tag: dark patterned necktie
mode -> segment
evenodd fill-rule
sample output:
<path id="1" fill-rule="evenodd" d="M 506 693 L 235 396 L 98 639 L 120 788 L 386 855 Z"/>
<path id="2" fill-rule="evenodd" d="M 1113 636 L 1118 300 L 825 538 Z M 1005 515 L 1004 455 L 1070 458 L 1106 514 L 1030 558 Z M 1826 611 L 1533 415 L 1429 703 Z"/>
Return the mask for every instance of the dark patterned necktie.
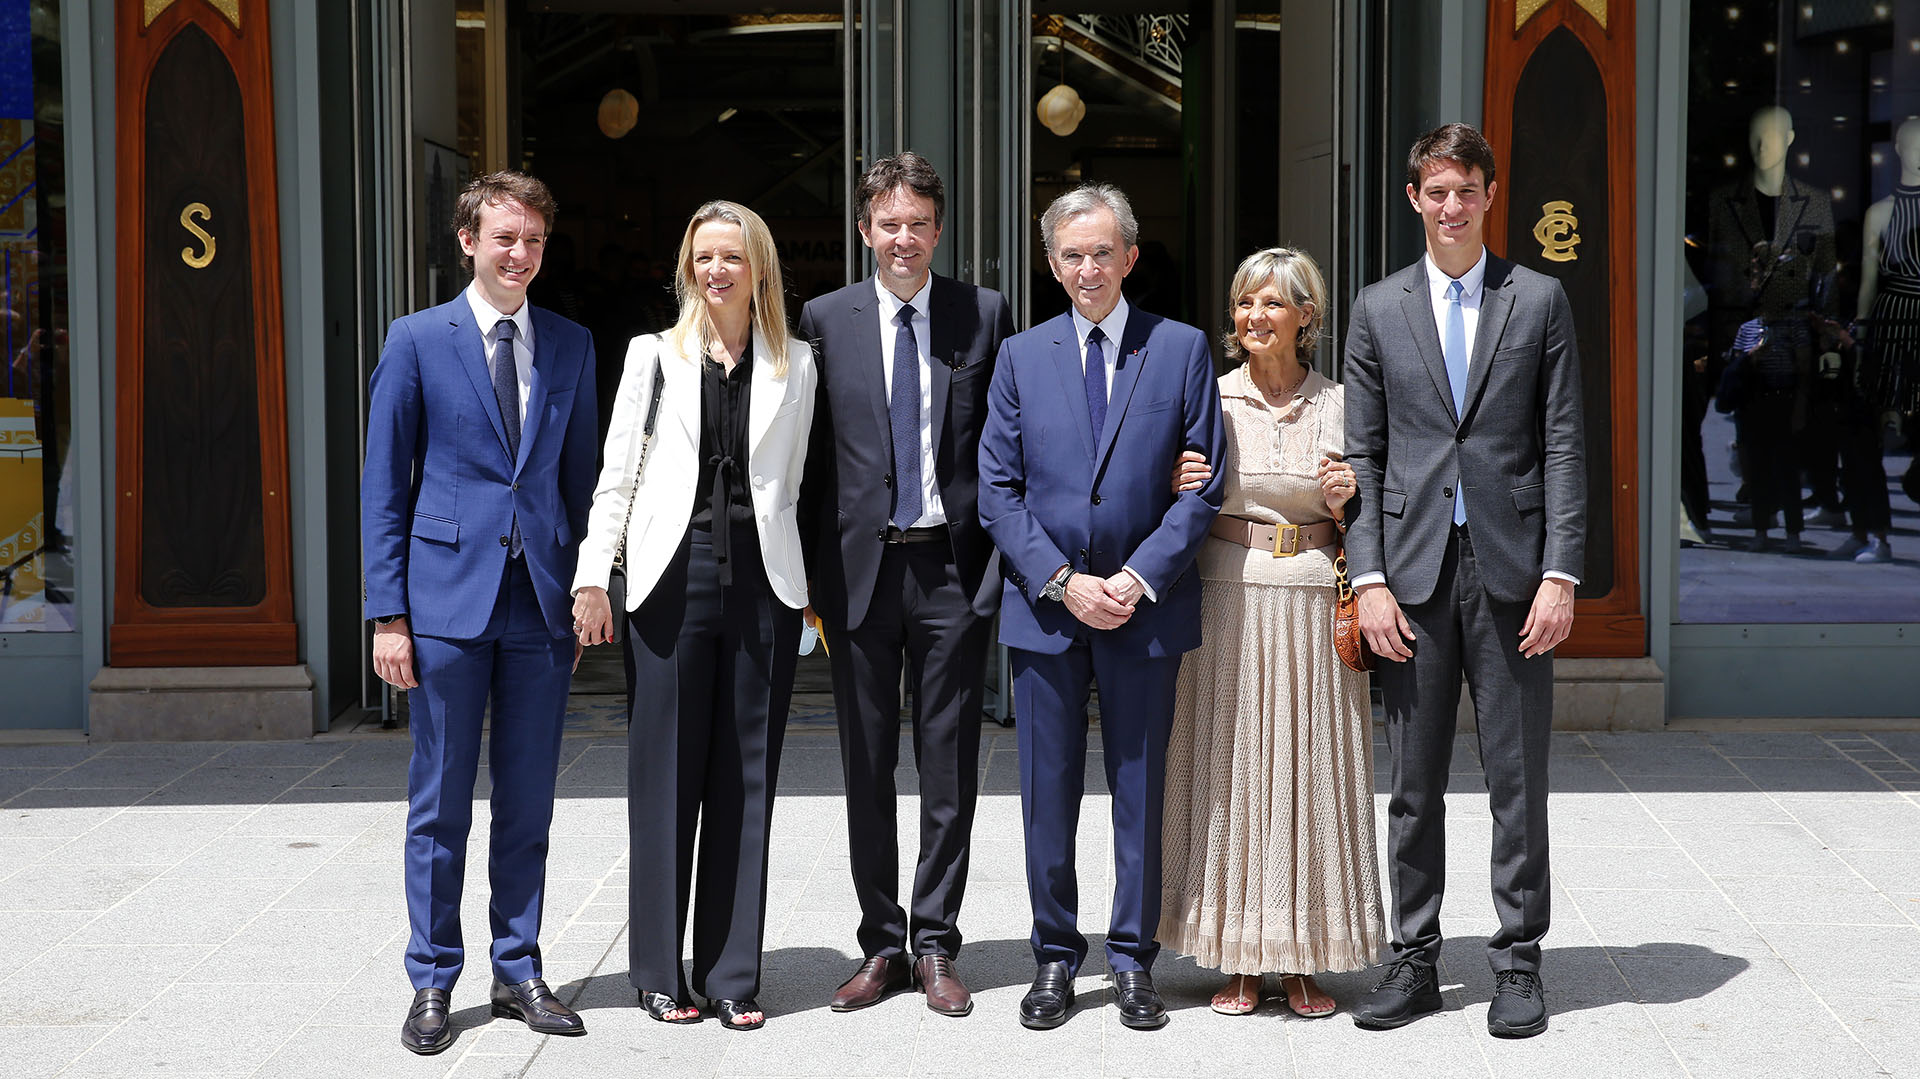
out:
<path id="1" fill-rule="evenodd" d="M 518 381 L 514 351 L 516 324 L 511 318 L 502 318 L 495 325 L 496 343 L 491 363 L 492 384 L 501 413 L 509 451 L 510 471 L 517 465 L 521 431 Z M 510 527 L 509 554 L 517 559 L 522 551 L 522 540 L 516 513 Z"/>
<path id="2" fill-rule="evenodd" d="M 1102 435 L 1108 407 L 1106 367 L 1102 342 L 1106 339 L 1103 331 L 1096 325 L 1088 336 L 1084 369 L 1085 388 L 1094 439 L 1097 446 Z"/>
<path id="3" fill-rule="evenodd" d="M 915 309 L 909 304 L 902 306 L 896 317 L 898 326 L 894 345 L 889 409 L 894 467 L 892 522 L 900 529 L 911 528 L 922 514 L 921 404 L 917 341 L 912 326 Z"/>

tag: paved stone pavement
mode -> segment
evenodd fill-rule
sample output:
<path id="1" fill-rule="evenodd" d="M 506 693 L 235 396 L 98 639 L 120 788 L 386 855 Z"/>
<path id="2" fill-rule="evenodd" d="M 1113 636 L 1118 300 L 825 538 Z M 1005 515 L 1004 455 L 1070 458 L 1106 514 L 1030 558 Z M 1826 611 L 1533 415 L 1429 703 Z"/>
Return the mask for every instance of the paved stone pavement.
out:
<path id="1" fill-rule="evenodd" d="M 484 959 L 454 991 L 456 1042 L 442 1057 L 412 1058 L 396 1041 L 407 1000 L 400 873 L 406 735 L 354 733 L 299 743 L 0 746 L 0 922 L 10 946 L 0 998 L 0 1077 L 205 1076 L 307 1077 L 970 1076 L 1920 1076 L 1920 734 L 1683 733 L 1556 735 L 1553 765 L 1554 923 L 1545 954 L 1552 1029 L 1530 1042 L 1496 1042 L 1483 1029 L 1492 984 L 1481 950 L 1493 923 L 1486 891 L 1487 808 L 1471 740 L 1456 752 L 1443 978 L 1447 1010 L 1394 1033 L 1360 1032 L 1346 1018 L 1300 1021 L 1271 999 L 1253 1018 L 1223 1018 L 1205 1007 L 1218 976 L 1168 954 L 1155 972 L 1174 1014 L 1166 1030 L 1141 1034 L 1118 1025 L 1097 954 L 1111 857 L 1098 760 L 1092 762 L 1080 840 L 1085 923 L 1097 940 L 1075 1013 L 1062 1029 L 1038 1034 L 1018 1027 L 1014 1010 L 1030 973 L 1013 737 L 990 726 L 960 969 L 978 994 L 975 1014 L 959 1021 L 933 1015 L 910 993 L 849 1016 L 827 1010 L 829 992 L 851 969 L 856 904 L 849 884 L 837 749 L 829 732 L 789 738 L 777 807 L 762 1032 L 657 1025 L 637 1009 L 626 979 L 625 742 L 602 734 L 567 738 L 552 845 L 545 948 L 548 980 L 586 1015 L 585 1039 L 547 1039 L 487 1015 Z M 474 954 L 484 955 L 484 858 L 471 859 L 466 919 Z M 1324 979 L 1344 1003 L 1366 987 L 1366 974 Z M 903 814 L 911 819 L 912 773 L 903 769 Z"/>

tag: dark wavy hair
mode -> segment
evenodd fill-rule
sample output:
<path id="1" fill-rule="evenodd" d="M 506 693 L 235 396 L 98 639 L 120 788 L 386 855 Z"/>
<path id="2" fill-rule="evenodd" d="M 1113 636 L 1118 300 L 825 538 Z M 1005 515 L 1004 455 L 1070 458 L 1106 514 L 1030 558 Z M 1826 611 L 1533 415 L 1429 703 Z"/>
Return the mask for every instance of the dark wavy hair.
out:
<path id="1" fill-rule="evenodd" d="M 871 206 L 875 200 L 884 197 L 896 189 L 904 187 L 916 195 L 931 200 L 934 206 L 934 225 L 936 229 L 943 228 L 946 197 L 943 181 L 930 162 L 915 152 L 908 151 L 876 160 L 856 182 L 854 193 L 856 219 L 862 227 L 871 226 Z"/>
<path id="2" fill-rule="evenodd" d="M 477 236 L 481 209 L 485 205 L 500 206 L 515 202 L 541 217 L 548 234 L 552 233 L 558 205 L 544 182 L 527 174 L 512 170 L 503 170 L 482 175 L 471 180 L 458 196 L 455 202 L 451 225 L 456 234 L 463 231 Z M 472 257 L 461 252 L 462 267 L 470 274 L 473 270 Z"/>
<path id="3" fill-rule="evenodd" d="M 1440 161 L 1453 161 L 1469 172 L 1478 167 L 1484 184 L 1492 184 L 1496 177 L 1495 155 L 1489 143 L 1478 129 L 1468 124 L 1455 122 L 1442 125 L 1423 134 L 1413 144 L 1407 157 L 1407 182 L 1417 190 L 1421 185 L 1427 170 Z"/>

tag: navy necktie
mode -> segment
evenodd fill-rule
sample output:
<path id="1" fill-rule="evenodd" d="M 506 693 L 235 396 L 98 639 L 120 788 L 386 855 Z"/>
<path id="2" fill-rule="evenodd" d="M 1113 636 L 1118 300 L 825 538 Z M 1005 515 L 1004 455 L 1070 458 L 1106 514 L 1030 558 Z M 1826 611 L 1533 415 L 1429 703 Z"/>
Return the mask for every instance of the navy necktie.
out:
<path id="1" fill-rule="evenodd" d="M 1468 378 L 1468 360 L 1463 309 L 1463 285 L 1458 279 L 1449 283 L 1446 295 L 1449 301 L 1443 337 L 1443 356 L 1458 417 L 1463 421 Z M 1464 487 L 1458 474 L 1456 478 L 1453 518 L 1455 525 L 1465 524 Z"/>
<path id="2" fill-rule="evenodd" d="M 1105 359 L 1102 344 L 1106 337 L 1099 327 L 1095 325 L 1087 339 L 1084 372 L 1085 389 L 1094 439 L 1097 447 L 1102 435 L 1108 407 L 1108 396 Z"/>
<path id="3" fill-rule="evenodd" d="M 491 363 L 492 384 L 502 416 L 510 460 L 509 474 L 517 464 L 521 430 L 518 379 L 514 354 L 515 322 L 509 318 L 502 318 L 495 325 L 496 343 Z M 516 513 L 510 527 L 509 554 L 518 558 L 523 548 Z"/>
<path id="4" fill-rule="evenodd" d="M 912 326 L 915 310 L 909 303 L 901 307 L 896 317 L 897 328 L 893 354 L 889 412 L 894 466 L 892 522 L 901 529 L 910 528 L 922 515 L 921 395 L 917 341 Z"/>

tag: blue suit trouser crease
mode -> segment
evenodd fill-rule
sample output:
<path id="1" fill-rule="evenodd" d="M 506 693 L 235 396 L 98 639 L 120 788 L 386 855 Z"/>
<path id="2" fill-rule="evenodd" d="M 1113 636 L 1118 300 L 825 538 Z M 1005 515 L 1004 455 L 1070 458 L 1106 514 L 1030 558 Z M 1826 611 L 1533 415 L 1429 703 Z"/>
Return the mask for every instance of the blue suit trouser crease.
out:
<path id="1" fill-rule="evenodd" d="M 464 641 L 415 635 L 414 652 L 419 687 L 409 692 L 412 755 L 408 772 L 409 806 L 405 852 L 405 889 L 411 931 L 404 963 L 414 988 L 452 988 L 465 962 L 460 909 L 479 758 L 484 732 L 491 780 L 489 854 L 491 966 L 501 981 L 516 983 L 542 975 L 539 944 L 549 832 L 573 656 L 570 638 L 551 635 L 523 559 L 509 558 L 490 620 L 482 636 Z"/>
<path id="2" fill-rule="evenodd" d="M 1028 886 L 1034 921 L 1032 944 L 1037 964 L 1065 961 L 1078 972 L 1089 946 L 1077 926 L 1079 895 L 1075 859 L 1080 803 L 1083 796 L 1090 689 L 1100 688 L 1103 761 L 1111 799 L 1115 879 L 1106 951 L 1111 971 L 1150 971 L 1159 949 L 1155 936 L 1160 917 L 1164 771 L 1180 657 L 1122 656 L 1099 644 L 1077 642 L 1059 655 L 1012 650 Z"/>
<path id="3" fill-rule="evenodd" d="M 680 551 L 628 623 L 636 674 L 629 735 L 629 979 L 634 988 L 691 1000 L 688 990 L 716 999 L 748 1000 L 759 993 L 770 851 L 770 824 L 800 635 L 800 614 L 773 595 L 761 561 L 758 537 L 752 526 L 735 526 L 731 538 L 732 584 L 722 586 L 710 533 L 690 529 Z M 692 964 L 690 978 L 680 959 L 692 915 Z"/>
<path id="4" fill-rule="evenodd" d="M 1388 810 L 1389 867 L 1395 954 L 1438 962 L 1442 939 L 1439 919 L 1445 883 L 1445 803 L 1463 675 L 1473 702 L 1479 752 L 1492 816 L 1491 878 L 1493 903 L 1500 927 L 1486 943 L 1492 968 L 1537 971 L 1550 918 L 1547 806 L 1553 682 L 1551 653 L 1528 660 L 1517 651 L 1530 603 L 1497 601 L 1482 586 L 1468 528 L 1453 529 L 1432 599 L 1402 608 L 1415 633 L 1414 657 L 1404 663 L 1378 664 L 1392 767 L 1392 790 Z"/>

